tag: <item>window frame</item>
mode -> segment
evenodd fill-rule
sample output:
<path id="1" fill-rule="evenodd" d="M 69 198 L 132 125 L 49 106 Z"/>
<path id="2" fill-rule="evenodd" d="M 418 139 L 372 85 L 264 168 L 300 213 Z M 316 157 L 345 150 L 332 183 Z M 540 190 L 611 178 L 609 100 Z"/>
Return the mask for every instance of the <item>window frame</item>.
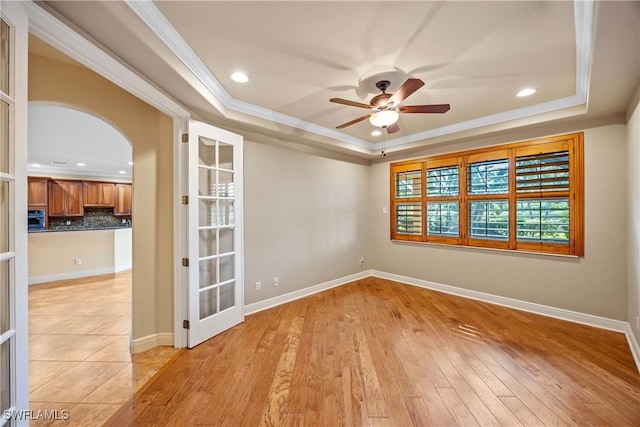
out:
<path id="1" fill-rule="evenodd" d="M 446 245 L 498 249 L 514 251 L 576 256 L 584 256 L 584 134 L 580 132 L 570 134 L 547 137 L 537 139 L 403 161 L 390 164 L 390 240 L 442 244 Z M 554 199 L 567 199 L 569 203 L 569 235 L 567 244 L 544 241 L 537 242 L 518 240 L 517 231 L 517 206 L 519 200 L 529 200 L 550 201 Z M 568 191 L 548 188 L 537 191 L 517 191 L 516 182 L 516 162 L 518 158 L 535 155 L 564 152 L 568 152 L 568 166 L 569 178 Z M 508 204 L 508 240 L 499 240 L 475 238 L 470 237 L 470 204 L 474 201 L 493 201 L 506 200 Z M 508 160 L 508 191 L 504 193 L 470 193 L 469 172 L 469 164 L 503 159 Z M 428 231 L 428 202 L 458 202 L 458 236 L 430 235 Z M 428 170 L 455 165 L 458 167 L 458 195 L 427 195 Z M 397 203 L 419 203 L 421 208 L 421 234 L 405 234 L 396 232 L 396 209 Z M 419 170 L 422 178 L 420 197 L 408 198 L 395 196 L 396 173 Z"/>

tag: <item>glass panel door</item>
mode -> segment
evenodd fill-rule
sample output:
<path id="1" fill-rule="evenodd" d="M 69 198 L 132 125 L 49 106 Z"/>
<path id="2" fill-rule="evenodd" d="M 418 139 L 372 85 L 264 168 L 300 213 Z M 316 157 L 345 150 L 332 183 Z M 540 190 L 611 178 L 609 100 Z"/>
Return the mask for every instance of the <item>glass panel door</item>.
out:
<path id="1" fill-rule="evenodd" d="M 241 214 L 242 196 L 241 191 L 242 137 L 199 122 L 191 122 L 189 136 L 189 276 L 190 280 L 188 346 L 191 347 L 241 322 L 243 318 Z"/>
<path id="2" fill-rule="evenodd" d="M 26 121 L 27 84 L 26 79 L 27 34 L 28 26 L 26 14 L 20 2 L 3 2 L 0 11 L 0 426 L 25 425 L 26 421 L 20 414 L 25 412 L 28 403 L 27 309 L 26 282 Z"/>

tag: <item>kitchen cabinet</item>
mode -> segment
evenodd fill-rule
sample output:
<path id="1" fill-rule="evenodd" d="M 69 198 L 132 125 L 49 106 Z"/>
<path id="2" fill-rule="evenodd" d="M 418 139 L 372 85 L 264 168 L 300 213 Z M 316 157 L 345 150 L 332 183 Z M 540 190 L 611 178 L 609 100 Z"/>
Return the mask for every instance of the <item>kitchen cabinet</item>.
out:
<path id="1" fill-rule="evenodd" d="M 114 216 L 130 216 L 132 213 L 132 184 L 115 184 L 115 199 Z"/>
<path id="2" fill-rule="evenodd" d="M 114 207 L 115 203 L 115 184 L 104 182 L 83 181 L 83 187 L 84 207 Z"/>
<path id="3" fill-rule="evenodd" d="M 48 178 L 32 177 L 28 177 L 28 205 L 29 209 L 46 209 L 48 202 L 48 187 Z"/>
<path id="4" fill-rule="evenodd" d="M 83 185 L 82 181 L 54 180 L 50 180 L 48 184 L 48 217 L 63 217 L 84 216 L 83 190 Z"/>

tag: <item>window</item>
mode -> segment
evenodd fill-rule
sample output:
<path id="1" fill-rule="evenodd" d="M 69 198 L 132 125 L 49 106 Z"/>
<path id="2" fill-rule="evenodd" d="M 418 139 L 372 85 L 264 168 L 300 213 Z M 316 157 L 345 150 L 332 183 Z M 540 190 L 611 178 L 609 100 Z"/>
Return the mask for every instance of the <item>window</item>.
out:
<path id="1" fill-rule="evenodd" d="M 391 164 L 391 204 L 392 208 L 391 239 L 444 244 L 583 256 L 583 133 L 577 133 L 428 158 L 419 159 Z"/>

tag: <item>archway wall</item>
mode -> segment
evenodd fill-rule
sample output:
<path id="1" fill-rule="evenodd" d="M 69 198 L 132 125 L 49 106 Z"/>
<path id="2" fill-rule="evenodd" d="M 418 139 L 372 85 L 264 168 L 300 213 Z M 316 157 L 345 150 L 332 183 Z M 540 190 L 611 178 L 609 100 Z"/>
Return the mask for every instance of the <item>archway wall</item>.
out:
<path id="1" fill-rule="evenodd" d="M 132 144 L 134 165 L 133 174 L 134 189 L 133 194 L 133 340 L 164 333 L 173 332 L 173 149 L 173 119 L 87 68 L 29 54 L 29 101 L 48 101 L 72 106 L 101 118 L 118 128 Z"/>

